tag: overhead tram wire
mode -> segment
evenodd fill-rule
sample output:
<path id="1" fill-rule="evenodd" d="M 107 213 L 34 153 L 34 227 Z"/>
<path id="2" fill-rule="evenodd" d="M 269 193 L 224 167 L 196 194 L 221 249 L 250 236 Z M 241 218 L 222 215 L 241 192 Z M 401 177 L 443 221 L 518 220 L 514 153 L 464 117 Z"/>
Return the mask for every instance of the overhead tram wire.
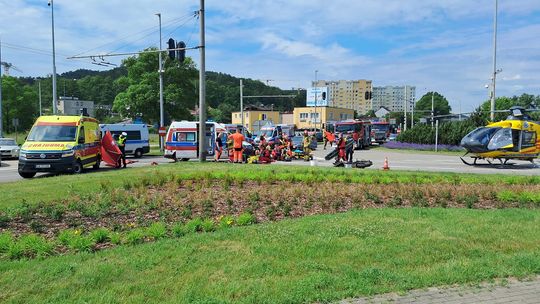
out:
<path id="1" fill-rule="evenodd" d="M 153 26 L 135 33 L 129 34 L 120 38 L 102 45 L 100 45 L 96 47 L 79 53 L 73 56 L 79 56 L 86 53 L 111 45 L 116 44 L 120 42 L 125 41 L 131 38 L 140 34 L 145 34 L 145 37 L 155 33 L 159 30 L 156 30 L 155 26 Z M 190 14 L 186 14 L 182 16 L 171 20 L 164 23 L 165 27 L 170 26 L 171 26 L 177 23 L 182 22 L 187 18 L 191 16 L 192 16 L 191 12 Z"/>
<path id="2" fill-rule="evenodd" d="M 153 31 L 135 40 L 131 41 L 131 43 L 134 43 L 142 40 L 150 36 L 157 34 L 159 32 L 159 28 L 158 30 Z M 186 20 L 177 21 L 180 22 L 184 21 L 183 23 L 178 26 L 175 30 L 178 29 L 183 26 L 191 20 L 188 18 L 183 18 Z M 126 47 L 126 45 L 123 45 L 119 47 L 105 54 L 109 55 L 117 51 Z M 168 25 L 171 26 L 172 24 Z"/>

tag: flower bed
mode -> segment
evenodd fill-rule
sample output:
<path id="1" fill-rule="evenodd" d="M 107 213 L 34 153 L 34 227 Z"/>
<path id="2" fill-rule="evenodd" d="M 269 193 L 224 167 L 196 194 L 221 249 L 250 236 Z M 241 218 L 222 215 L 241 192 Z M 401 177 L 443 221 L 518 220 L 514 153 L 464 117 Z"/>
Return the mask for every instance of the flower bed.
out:
<path id="1" fill-rule="evenodd" d="M 0 211 L 0 255 L 11 259 L 28 258 L 71 252 L 99 250 L 122 244 L 136 244 L 151 241 L 165 237 L 175 237 L 194 232 L 209 232 L 234 225 L 242 226 L 262 222 L 320 214 L 343 212 L 354 209 L 391 207 L 400 208 L 406 207 L 503 208 L 525 207 L 536 208 L 540 206 L 540 193 L 536 184 L 487 184 L 481 185 L 455 182 L 439 183 L 388 183 L 380 179 L 378 183 L 354 183 L 351 179 L 340 182 L 242 180 L 233 178 L 188 180 L 181 178 L 163 177 L 138 183 L 126 182 L 122 188 L 110 188 L 104 183 L 99 194 L 73 197 L 68 200 L 32 205 L 26 204 L 4 211 Z"/>

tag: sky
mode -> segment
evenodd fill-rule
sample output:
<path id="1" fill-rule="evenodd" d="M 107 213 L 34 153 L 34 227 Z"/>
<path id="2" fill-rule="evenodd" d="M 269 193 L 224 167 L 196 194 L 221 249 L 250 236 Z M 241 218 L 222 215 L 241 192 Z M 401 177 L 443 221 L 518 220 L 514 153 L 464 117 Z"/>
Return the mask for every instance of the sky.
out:
<path id="1" fill-rule="evenodd" d="M 493 27 L 495 0 L 334 0 L 330 1 L 314 0 L 207 0 L 205 5 L 206 21 L 206 69 L 239 77 L 256 79 L 284 89 L 309 87 L 314 79 L 341 80 L 371 79 L 375 86 L 414 84 L 418 99 L 429 90 L 440 92 L 449 100 L 454 113 L 471 111 L 488 98 L 489 91 L 485 86 L 490 83 L 493 70 Z M 193 13 L 199 9 L 199 0 L 129 0 L 54 0 L 56 57 L 57 73 L 81 68 L 103 70 L 108 68 L 93 64 L 91 59 L 71 60 L 68 56 L 134 52 L 159 44 L 159 25 L 156 13 L 162 13 L 163 46 L 170 37 L 185 41 L 188 47 L 199 46 L 199 22 Z M 540 2 L 536 0 L 498 0 L 497 68 L 502 70 L 497 76 L 497 96 L 512 96 L 524 93 L 540 95 Z M 51 9 L 45 0 L 0 0 L 0 38 L 2 42 L 2 61 L 10 62 L 23 72 L 11 71 L 12 76 L 45 76 L 52 73 Z M 199 64 L 199 51 L 191 50 L 186 53 Z M 122 57 L 108 57 L 107 62 L 121 64 Z"/>

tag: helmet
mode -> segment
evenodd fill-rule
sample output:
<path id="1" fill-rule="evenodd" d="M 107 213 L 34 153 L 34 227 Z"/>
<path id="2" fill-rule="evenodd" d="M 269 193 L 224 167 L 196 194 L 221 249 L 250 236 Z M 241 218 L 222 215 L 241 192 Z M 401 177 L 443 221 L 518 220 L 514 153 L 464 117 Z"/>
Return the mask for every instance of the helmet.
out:
<path id="1" fill-rule="evenodd" d="M 126 132 L 122 132 L 121 135 L 123 136 L 127 136 L 127 133 Z"/>

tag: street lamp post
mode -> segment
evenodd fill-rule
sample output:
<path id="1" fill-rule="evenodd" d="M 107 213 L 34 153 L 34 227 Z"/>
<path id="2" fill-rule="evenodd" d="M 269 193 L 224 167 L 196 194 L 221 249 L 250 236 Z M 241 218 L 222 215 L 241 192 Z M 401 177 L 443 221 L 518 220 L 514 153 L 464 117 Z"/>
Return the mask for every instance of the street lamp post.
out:
<path id="1" fill-rule="evenodd" d="M 53 0 L 49 0 L 48 4 L 51 8 L 51 15 L 52 37 L 52 43 L 53 61 L 53 65 L 52 84 L 53 110 L 53 114 L 56 115 L 57 113 L 57 93 L 56 88 L 57 90 L 56 81 L 56 74 L 55 53 L 55 42 L 54 21 L 54 2 Z"/>
<path id="2" fill-rule="evenodd" d="M 493 66 L 492 87 L 491 98 L 490 117 L 491 121 L 494 121 L 495 117 L 495 102 L 496 80 L 496 76 L 497 72 L 496 63 L 497 41 L 497 18 L 498 4 L 498 0 L 495 0 L 494 23 L 493 47 Z"/>
<path id="3" fill-rule="evenodd" d="M 160 128 L 164 126 L 164 112 L 163 89 L 163 80 L 162 51 L 162 44 L 161 21 L 161 13 L 160 13 L 155 14 L 158 16 L 159 22 L 159 37 L 160 35 L 159 44 L 159 48 L 160 52 L 158 53 L 159 69 L 159 78 L 160 98 Z M 164 150 L 164 139 L 161 135 L 160 138 L 160 151 L 163 152 Z"/>

